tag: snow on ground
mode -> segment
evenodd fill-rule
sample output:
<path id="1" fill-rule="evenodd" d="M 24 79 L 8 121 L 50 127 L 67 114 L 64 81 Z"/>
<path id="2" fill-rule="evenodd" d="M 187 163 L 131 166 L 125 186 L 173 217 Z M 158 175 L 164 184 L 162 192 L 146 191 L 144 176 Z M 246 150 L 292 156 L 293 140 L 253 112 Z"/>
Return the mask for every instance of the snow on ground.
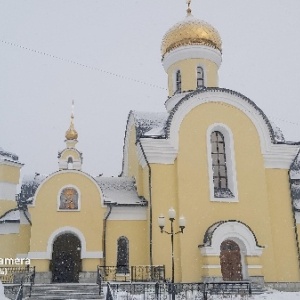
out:
<path id="1" fill-rule="evenodd" d="M 214 300 L 224 299 L 237 300 L 249 299 L 258 300 L 299 300 L 300 298 L 300 292 L 283 292 L 272 290 L 271 290 L 266 293 L 259 295 L 255 295 L 247 298 L 238 296 L 234 297 L 234 296 L 226 298 L 221 296 L 217 296 L 209 297 L 209 299 Z"/>

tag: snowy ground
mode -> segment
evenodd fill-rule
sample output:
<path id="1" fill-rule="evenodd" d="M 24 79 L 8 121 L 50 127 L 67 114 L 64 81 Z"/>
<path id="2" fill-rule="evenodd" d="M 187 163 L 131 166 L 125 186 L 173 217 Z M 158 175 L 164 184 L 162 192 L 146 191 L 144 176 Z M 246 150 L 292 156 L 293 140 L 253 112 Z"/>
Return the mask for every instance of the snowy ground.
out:
<path id="1" fill-rule="evenodd" d="M 269 292 L 259 295 L 252 296 L 245 299 L 262 300 L 300 300 L 300 292 L 281 292 L 273 290 L 270 290 Z M 235 297 L 223 298 L 219 296 L 215 296 L 208 299 L 215 300 L 220 299 L 224 299 L 241 300 L 246 298 L 239 297 Z"/>

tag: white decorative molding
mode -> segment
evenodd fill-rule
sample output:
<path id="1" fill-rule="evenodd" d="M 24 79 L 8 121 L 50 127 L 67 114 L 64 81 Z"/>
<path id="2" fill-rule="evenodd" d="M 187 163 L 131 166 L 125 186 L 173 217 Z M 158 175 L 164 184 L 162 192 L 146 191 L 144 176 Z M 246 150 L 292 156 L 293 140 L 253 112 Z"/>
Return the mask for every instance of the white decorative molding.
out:
<path id="1" fill-rule="evenodd" d="M 114 206 L 108 219 L 109 220 L 119 220 L 138 221 L 142 221 L 147 220 L 147 207 L 135 206 Z"/>
<path id="2" fill-rule="evenodd" d="M 248 269 L 262 269 L 262 265 L 248 265 Z"/>
<path id="3" fill-rule="evenodd" d="M 19 233 L 20 227 L 20 223 L 18 222 L 16 223 L 0 223 L 0 236 L 1 234 L 5 235 L 10 234 L 15 234 Z"/>
<path id="4" fill-rule="evenodd" d="M 202 268 L 205 269 L 220 269 L 221 267 L 221 265 L 203 265 Z"/>
<path id="5" fill-rule="evenodd" d="M 103 258 L 103 252 L 101 251 L 87 251 L 86 248 L 86 241 L 84 236 L 81 232 L 81 231 L 76 228 L 68 226 L 64 227 L 59 228 L 51 234 L 48 240 L 46 252 L 29 252 L 28 254 L 28 258 L 33 259 L 47 259 L 51 260 L 52 258 L 52 254 L 53 244 L 57 237 L 63 234 L 68 233 L 74 234 L 80 240 L 81 246 L 81 259 L 88 258 Z"/>
<path id="6" fill-rule="evenodd" d="M 149 163 L 169 164 L 173 164 L 175 159 L 177 156 L 178 150 L 176 149 L 170 144 L 168 139 L 154 139 L 142 138 L 141 137 L 140 142 L 141 143 Z"/>
<path id="7" fill-rule="evenodd" d="M 50 253 L 50 257 L 47 252 L 29 252 L 28 254 L 28 258 L 31 259 L 47 259 L 51 260 L 52 258 Z"/>
<path id="8" fill-rule="evenodd" d="M 250 256 L 262 256 L 263 249 L 257 246 L 255 237 L 252 232 L 247 226 L 242 223 L 235 221 L 229 221 L 221 224 L 215 229 L 211 238 L 211 246 L 202 246 L 201 251 L 202 255 L 207 256 L 220 256 L 220 246 L 223 241 L 228 240 L 232 240 L 236 242 L 239 246 L 241 250 L 245 255 Z"/>
<path id="9" fill-rule="evenodd" d="M 174 49 L 165 55 L 162 61 L 163 66 L 166 72 L 169 68 L 170 66 L 179 61 L 189 59 L 206 59 L 211 61 L 216 64 L 218 68 L 220 67 L 222 60 L 222 55 L 220 51 L 207 46 L 201 45 L 189 45 L 187 46 L 179 47 Z"/>
<path id="10" fill-rule="evenodd" d="M 15 201 L 16 193 L 16 189 L 17 185 L 13 183 L 5 182 L 0 182 L 0 201 L 3 200 Z"/>
<path id="11" fill-rule="evenodd" d="M 183 92 L 181 93 L 177 93 L 170 97 L 165 101 L 165 106 L 167 111 L 170 112 L 181 99 L 188 94 L 190 93 L 188 92 Z"/>
<path id="12" fill-rule="evenodd" d="M 238 202 L 238 192 L 236 174 L 235 160 L 234 141 L 234 137 L 230 129 L 227 125 L 220 123 L 216 123 L 209 126 L 207 130 L 207 149 L 208 169 L 209 175 L 210 197 L 210 201 L 223 202 Z M 229 198 L 215 198 L 214 191 L 213 173 L 211 151 L 212 153 L 211 144 L 211 135 L 213 131 L 218 131 L 222 133 L 224 137 L 225 146 L 226 162 L 227 171 L 228 187 L 234 196 L 235 197 Z"/>

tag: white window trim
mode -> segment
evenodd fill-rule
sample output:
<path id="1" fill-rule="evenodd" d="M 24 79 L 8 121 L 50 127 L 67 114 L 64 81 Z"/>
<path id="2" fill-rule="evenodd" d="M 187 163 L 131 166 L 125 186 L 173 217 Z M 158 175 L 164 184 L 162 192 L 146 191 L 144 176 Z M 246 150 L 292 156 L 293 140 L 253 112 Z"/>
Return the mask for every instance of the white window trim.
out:
<path id="1" fill-rule="evenodd" d="M 59 191 L 57 197 L 57 211 L 60 212 L 77 212 L 81 210 L 81 194 L 79 188 L 77 186 L 70 184 L 63 186 Z M 77 191 L 78 195 L 78 209 L 60 209 L 60 198 L 62 191 L 66 188 L 73 188 Z"/>
<path id="2" fill-rule="evenodd" d="M 234 145 L 234 140 L 232 132 L 229 127 L 224 124 L 220 123 L 217 123 L 210 125 L 207 131 L 207 149 L 208 169 L 209 177 L 210 199 L 211 201 L 222 202 L 238 202 L 238 192 L 236 174 L 235 160 Z M 235 196 L 231 198 L 216 198 L 214 195 L 213 171 L 212 168 L 211 145 L 211 132 L 218 131 L 222 133 L 224 137 L 225 145 L 226 160 L 228 183 L 228 187 L 233 194 Z"/>
<path id="3" fill-rule="evenodd" d="M 197 78 L 198 72 L 198 67 L 201 67 L 203 71 L 203 80 L 204 82 L 203 87 L 205 87 L 207 82 L 207 74 L 205 66 L 203 64 L 199 64 L 199 62 L 196 66 L 196 88 L 200 88 L 197 85 L 198 76 Z"/>

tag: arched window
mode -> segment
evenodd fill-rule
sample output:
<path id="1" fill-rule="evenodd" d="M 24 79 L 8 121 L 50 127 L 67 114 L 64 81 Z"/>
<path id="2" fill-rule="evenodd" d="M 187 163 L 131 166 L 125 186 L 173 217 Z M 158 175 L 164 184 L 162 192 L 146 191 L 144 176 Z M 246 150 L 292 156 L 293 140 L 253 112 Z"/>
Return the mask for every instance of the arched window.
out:
<path id="1" fill-rule="evenodd" d="M 204 85 L 204 72 L 202 67 L 201 66 L 197 66 L 197 88 L 205 86 Z"/>
<path id="2" fill-rule="evenodd" d="M 129 242 L 127 238 L 125 237 L 120 237 L 117 242 L 117 272 L 120 273 L 129 273 Z"/>
<path id="3" fill-rule="evenodd" d="M 212 166 L 213 174 L 214 196 L 216 198 L 227 198 L 234 197 L 231 191 L 229 190 L 228 185 L 227 163 L 226 160 L 226 149 L 225 140 L 223 134 L 219 131 L 213 131 L 211 134 L 211 152 Z"/>
<path id="4" fill-rule="evenodd" d="M 181 84 L 182 86 L 181 77 L 181 73 L 179 69 L 176 73 L 176 93 L 181 93 L 182 88 Z"/>
<path id="5" fill-rule="evenodd" d="M 73 158 L 71 157 L 69 157 L 67 162 L 68 164 L 68 169 L 73 169 Z"/>

